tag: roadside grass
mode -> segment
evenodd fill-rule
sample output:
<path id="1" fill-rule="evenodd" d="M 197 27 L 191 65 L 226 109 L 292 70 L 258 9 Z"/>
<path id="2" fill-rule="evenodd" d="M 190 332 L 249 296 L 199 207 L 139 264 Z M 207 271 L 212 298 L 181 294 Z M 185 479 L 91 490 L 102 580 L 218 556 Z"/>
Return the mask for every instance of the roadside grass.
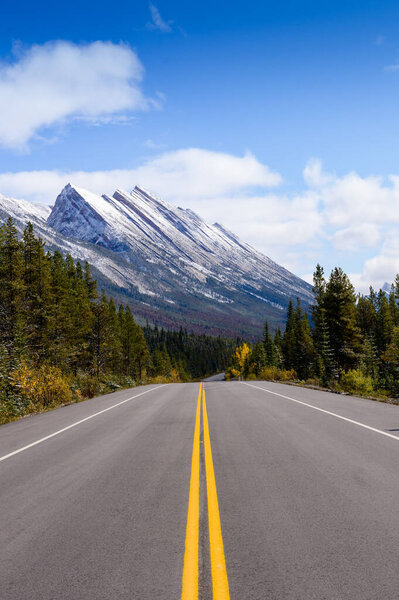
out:
<path id="1" fill-rule="evenodd" d="M 387 403 L 399 406 L 399 399 L 389 397 L 388 393 L 384 390 L 373 388 L 370 384 L 372 378 L 363 379 L 356 373 L 349 372 L 344 375 L 339 382 L 329 386 L 322 385 L 318 378 L 310 378 L 306 380 L 301 380 L 297 378 L 295 372 L 293 377 L 289 378 L 287 371 L 281 374 L 281 370 L 274 367 L 271 369 L 277 369 L 277 377 L 270 376 L 273 372 L 270 373 L 263 370 L 258 377 L 252 373 L 244 380 L 249 381 L 270 381 L 276 383 L 284 383 L 284 384 L 343 395 L 359 397 L 379 402 Z M 265 374 L 270 375 L 265 378 Z"/>
<path id="2" fill-rule="evenodd" d="M 34 368 L 25 363 L 21 363 L 16 369 L 11 372 L 6 385 L 0 392 L 0 425 L 11 422 L 30 415 L 46 412 L 61 407 L 87 400 L 94 397 L 108 394 L 120 390 L 151 384 L 179 383 L 181 379 L 174 373 L 169 377 L 164 376 L 146 377 L 139 381 L 129 377 L 116 377 L 111 374 L 105 374 L 99 378 L 93 375 L 82 372 L 78 372 L 75 376 L 63 374 L 57 367 L 43 365 L 38 368 Z"/>

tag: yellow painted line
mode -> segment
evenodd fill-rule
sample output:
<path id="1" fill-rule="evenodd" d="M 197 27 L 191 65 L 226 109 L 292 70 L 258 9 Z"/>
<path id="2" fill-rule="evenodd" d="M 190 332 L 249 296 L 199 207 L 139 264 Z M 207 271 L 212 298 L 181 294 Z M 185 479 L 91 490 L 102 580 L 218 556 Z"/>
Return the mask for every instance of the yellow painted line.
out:
<path id="1" fill-rule="evenodd" d="M 220 519 L 214 470 L 212 455 L 204 388 L 203 389 L 203 412 L 204 434 L 204 444 L 208 508 L 209 535 L 210 549 L 211 568 L 213 592 L 213 600 L 229 600 L 230 597 L 223 542 Z"/>
<path id="2" fill-rule="evenodd" d="M 182 591 L 181 600 L 198 600 L 198 563 L 199 541 L 199 490 L 200 468 L 200 420 L 201 400 L 202 384 L 201 382 L 198 397 L 194 434 L 191 471 L 190 486 L 187 519 L 184 562 L 182 582 Z"/>

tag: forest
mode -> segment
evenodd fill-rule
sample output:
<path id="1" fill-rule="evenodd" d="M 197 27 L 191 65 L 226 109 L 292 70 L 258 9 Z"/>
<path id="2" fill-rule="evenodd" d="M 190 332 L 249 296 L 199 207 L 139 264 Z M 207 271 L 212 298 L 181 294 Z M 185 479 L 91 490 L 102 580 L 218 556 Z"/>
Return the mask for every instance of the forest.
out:
<path id="1" fill-rule="evenodd" d="M 357 295 L 347 275 L 339 268 L 334 268 L 327 281 L 322 267 L 317 265 L 313 279 L 314 304 L 309 315 L 305 314 L 299 301 L 289 303 L 284 334 L 278 328 L 273 334 L 266 321 L 262 340 L 252 346 L 243 343 L 237 347 L 227 373 L 229 378 L 242 376 L 247 379 L 294 380 L 345 392 L 383 398 L 399 398 L 399 275 L 395 280 L 389 293 L 371 288 L 368 295 Z"/>
<path id="2" fill-rule="evenodd" d="M 243 341 L 190 333 L 184 330 L 170 331 L 147 324 L 143 328 L 136 322 L 128 305 L 118 304 L 98 291 L 88 263 L 75 262 L 71 256 L 47 250 L 43 241 L 35 233 L 30 223 L 20 237 L 11 218 L 0 229 L 0 424 L 28 414 L 126 387 L 152 382 L 156 383 L 190 381 L 225 370 L 227 378 L 265 379 L 302 382 L 331 389 L 384 398 L 399 398 L 399 275 L 389 292 L 370 290 L 369 295 L 357 295 L 347 275 L 339 268 L 335 268 L 327 280 L 321 265 L 315 268 L 313 288 L 315 302 L 309 315 L 304 312 L 299 301 L 289 303 L 285 330 L 272 330 L 266 321 L 261 341 L 251 345 Z"/>
<path id="3" fill-rule="evenodd" d="M 108 298 L 97 290 L 97 284 L 91 273 L 89 264 L 76 263 L 69 254 L 64 257 L 59 251 L 47 252 L 44 242 L 35 235 L 32 225 L 28 224 L 21 239 L 11 218 L 0 229 L 0 424 L 33 412 L 143 383 L 187 381 L 224 370 L 230 362 L 236 343 L 230 340 L 202 335 L 189 334 L 185 331 L 171 332 L 147 325 L 143 328 L 136 323 L 128 305 L 117 306 L 112 298 Z"/>

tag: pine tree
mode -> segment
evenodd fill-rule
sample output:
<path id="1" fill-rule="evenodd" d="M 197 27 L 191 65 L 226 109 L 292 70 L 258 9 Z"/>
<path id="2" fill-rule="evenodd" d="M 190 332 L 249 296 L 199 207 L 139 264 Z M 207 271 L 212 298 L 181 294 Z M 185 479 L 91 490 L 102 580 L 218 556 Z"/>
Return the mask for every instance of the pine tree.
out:
<path id="1" fill-rule="evenodd" d="M 47 350 L 49 343 L 49 316 L 51 309 L 51 260 L 45 252 L 45 243 L 39 238 L 35 237 L 32 224 L 28 223 L 23 235 L 24 271 L 25 295 L 23 309 L 26 315 L 26 336 L 30 354 L 33 360 L 38 364 L 46 357 Z"/>
<path id="2" fill-rule="evenodd" d="M 398 325 L 399 325 L 399 313 L 398 306 L 395 295 L 395 288 L 393 284 L 390 292 L 389 295 L 389 302 L 390 316 L 393 328 L 394 327 Z"/>
<path id="3" fill-rule="evenodd" d="M 317 354 L 316 367 L 316 374 L 320 377 L 321 381 L 324 385 L 328 385 L 333 380 L 338 379 L 338 370 L 334 360 L 333 352 L 330 343 L 330 339 L 324 307 L 320 311 L 318 319 L 318 330 L 317 347 L 315 343 L 315 349 Z"/>
<path id="4" fill-rule="evenodd" d="M 354 289 L 347 275 L 343 272 L 341 268 L 335 268 L 332 272 L 329 280 L 326 286 L 324 299 L 323 303 L 324 305 L 329 334 L 331 348 L 333 352 L 334 361 L 340 369 L 346 370 L 352 368 L 356 365 L 360 350 L 360 333 L 356 323 L 356 297 Z"/>
<path id="5" fill-rule="evenodd" d="M 377 312 L 376 310 L 375 333 L 375 339 L 379 354 L 383 353 L 390 342 L 393 325 L 389 303 L 386 295 L 384 291 L 380 290 L 377 296 L 376 300 Z"/>
<path id="6" fill-rule="evenodd" d="M 140 382 L 146 373 L 146 369 L 150 366 L 150 356 L 147 344 L 144 335 L 143 331 L 140 326 L 136 324 L 135 326 L 133 342 L 134 364 L 134 369 L 137 378 Z"/>
<path id="7" fill-rule="evenodd" d="M 86 260 L 84 268 L 84 277 L 86 284 L 88 292 L 89 298 L 94 301 L 97 297 L 97 284 L 96 280 L 92 278 L 91 271 L 91 269 L 89 264 Z"/>
<path id="8" fill-rule="evenodd" d="M 363 337 L 368 336 L 375 336 L 376 312 L 376 297 L 374 292 L 371 287 L 370 292 L 370 296 L 359 296 L 357 300 L 356 311 L 356 323 Z"/>
<path id="9" fill-rule="evenodd" d="M 278 354 L 272 337 L 269 332 L 268 322 L 266 320 L 264 327 L 264 331 L 263 342 L 266 364 L 270 366 L 276 366 L 278 362 Z"/>
<path id="10" fill-rule="evenodd" d="M 277 366 L 280 368 L 284 367 L 283 366 L 283 351 L 282 347 L 283 343 L 283 340 L 280 328 L 277 328 L 275 332 L 274 339 L 274 344 L 276 349 L 277 357 Z"/>
<path id="11" fill-rule="evenodd" d="M 258 377 L 264 367 L 268 364 L 267 361 L 264 343 L 258 341 L 255 345 L 252 351 L 251 361 L 254 371 L 255 375 Z"/>
<path id="12" fill-rule="evenodd" d="M 103 291 L 101 296 L 93 305 L 94 320 L 93 327 L 90 337 L 91 347 L 92 363 L 94 372 L 97 378 L 106 371 L 108 364 L 110 352 L 109 338 L 110 336 L 110 320 L 109 307 L 107 299 Z"/>
<path id="13" fill-rule="evenodd" d="M 18 238 L 18 234 L 11 217 L 5 225 L 1 227 L 2 232 L 0 250 L 0 310 L 1 318 L 0 333 L 3 347 L 8 359 L 9 367 L 17 363 L 26 351 L 26 341 L 23 302 L 25 294 L 24 269 L 22 245 Z"/>
<path id="14" fill-rule="evenodd" d="M 291 299 L 288 306 L 286 326 L 282 342 L 282 346 L 284 362 L 285 369 L 295 369 L 296 363 L 297 363 L 296 356 L 296 319 L 293 304 Z"/>
<path id="15" fill-rule="evenodd" d="M 297 336 L 297 358 L 296 371 L 301 379 L 306 379 L 312 376 L 314 372 L 315 362 L 315 356 L 313 342 L 308 318 L 306 314 L 301 315 L 301 309 L 298 301 L 298 316 L 299 326 Z"/>
<path id="16" fill-rule="evenodd" d="M 63 369 L 68 370 L 73 360 L 73 353 L 72 340 L 74 324 L 72 307 L 70 273 L 68 273 L 67 267 L 62 255 L 59 251 L 55 251 L 52 256 L 51 275 L 51 304 L 48 321 L 49 333 L 49 359 L 55 365 Z"/>
<path id="17" fill-rule="evenodd" d="M 322 330 L 325 326 L 325 313 L 324 302 L 326 287 L 326 282 L 324 276 L 324 269 L 317 263 L 316 269 L 313 275 L 313 285 L 314 303 L 311 308 L 311 312 L 313 325 L 313 338 L 316 350 L 320 352 L 321 342 L 323 334 Z"/>
<path id="18" fill-rule="evenodd" d="M 120 325 L 120 320 L 119 320 L 114 300 L 111 298 L 108 302 L 108 325 L 109 331 L 107 343 L 108 345 L 108 357 L 107 368 L 112 373 L 122 373 L 122 353 L 123 355 Z"/>
<path id="19" fill-rule="evenodd" d="M 327 322 L 325 305 L 326 287 L 326 281 L 324 277 L 324 270 L 318 263 L 313 276 L 313 290 L 315 301 L 311 309 L 313 327 L 312 336 L 314 348 L 314 371 L 321 380 L 325 385 L 339 374 L 335 366 L 333 354 L 330 343 L 330 336 Z"/>

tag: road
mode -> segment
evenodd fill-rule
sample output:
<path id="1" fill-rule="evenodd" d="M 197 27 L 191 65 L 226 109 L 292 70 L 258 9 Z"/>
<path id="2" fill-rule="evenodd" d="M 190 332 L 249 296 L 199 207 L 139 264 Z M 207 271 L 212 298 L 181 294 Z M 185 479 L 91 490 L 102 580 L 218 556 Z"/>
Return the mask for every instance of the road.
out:
<path id="1" fill-rule="evenodd" d="M 234 382 L 206 381 L 204 399 L 198 383 L 149 386 L 119 392 L 22 420 L 0 427 L 0 600 L 140 600 L 198 598 L 217 600 L 398 600 L 399 594 L 399 407 L 381 403 L 268 382 Z"/>

